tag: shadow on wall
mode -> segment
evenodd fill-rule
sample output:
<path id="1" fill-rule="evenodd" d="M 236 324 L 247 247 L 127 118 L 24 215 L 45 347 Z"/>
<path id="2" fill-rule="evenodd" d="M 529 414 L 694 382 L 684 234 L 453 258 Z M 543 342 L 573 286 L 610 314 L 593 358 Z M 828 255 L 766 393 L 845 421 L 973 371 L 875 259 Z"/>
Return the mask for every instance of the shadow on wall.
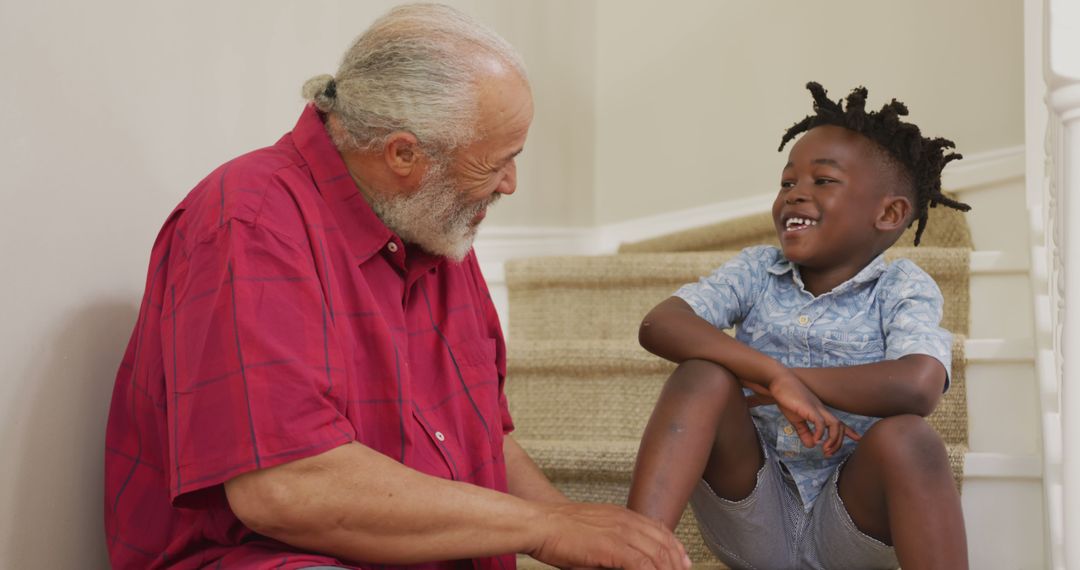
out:
<path id="1" fill-rule="evenodd" d="M 9 441 L 13 454 L 3 458 L 14 474 L 12 512 L 3 514 L 13 523 L 7 542 L 13 549 L 5 556 L 8 567 L 61 568 L 108 568 L 103 522 L 103 486 L 104 432 L 115 375 L 137 315 L 137 307 L 130 303 L 103 300 L 77 310 L 40 344 L 40 353 L 30 356 L 28 369 L 21 376 L 22 389 L 17 396 L 18 405 L 2 431 L 16 441 Z"/>

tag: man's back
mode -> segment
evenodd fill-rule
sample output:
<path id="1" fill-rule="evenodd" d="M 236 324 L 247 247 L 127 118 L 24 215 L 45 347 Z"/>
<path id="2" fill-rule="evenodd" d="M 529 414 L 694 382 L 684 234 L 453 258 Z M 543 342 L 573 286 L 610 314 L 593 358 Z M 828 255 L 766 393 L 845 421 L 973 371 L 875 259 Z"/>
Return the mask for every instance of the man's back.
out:
<path id="1" fill-rule="evenodd" d="M 293 132 L 275 145 L 230 161 L 203 180 L 170 216 L 154 245 L 142 309 L 116 383 L 107 436 L 106 515 L 111 557 L 116 567 L 197 567 L 220 562 L 227 566 L 291 568 L 338 562 L 333 558 L 304 553 L 247 529 L 232 513 L 220 484 L 243 473 L 314 455 L 356 440 L 421 472 L 505 491 L 502 436 L 511 426 L 501 391 L 505 359 L 498 322 L 473 255 L 455 264 L 402 243 L 370 210 L 335 152 L 317 113 L 309 107 Z"/>

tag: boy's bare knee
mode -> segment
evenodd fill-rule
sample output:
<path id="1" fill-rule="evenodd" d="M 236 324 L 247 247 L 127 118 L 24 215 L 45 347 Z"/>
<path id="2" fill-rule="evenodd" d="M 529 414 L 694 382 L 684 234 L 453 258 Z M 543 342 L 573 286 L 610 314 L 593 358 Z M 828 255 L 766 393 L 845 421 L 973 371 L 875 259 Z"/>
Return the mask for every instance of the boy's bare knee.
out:
<path id="1" fill-rule="evenodd" d="M 882 465 L 892 470 L 905 471 L 910 469 L 925 472 L 937 470 L 949 472 L 948 458 L 943 441 L 933 428 L 920 416 L 907 414 L 885 418 L 879 421 L 866 432 L 859 445 L 868 447 Z"/>
<path id="2" fill-rule="evenodd" d="M 671 384 L 675 384 L 679 389 L 683 390 L 717 395 L 736 392 L 741 395 L 741 387 L 736 377 L 723 366 L 707 360 L 692 359 L 679 364 L 675 372 L 671 377 Z"/>

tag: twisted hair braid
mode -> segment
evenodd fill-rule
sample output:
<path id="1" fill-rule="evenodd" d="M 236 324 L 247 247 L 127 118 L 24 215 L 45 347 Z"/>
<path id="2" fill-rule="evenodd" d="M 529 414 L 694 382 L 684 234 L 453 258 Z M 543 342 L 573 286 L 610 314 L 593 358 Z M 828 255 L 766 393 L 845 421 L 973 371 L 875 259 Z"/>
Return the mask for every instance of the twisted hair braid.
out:
<path id="1" fill-rule="evenodd" d="M 813 96 L 814 113 L 797 122 L 785 131 L 778 150 L 782 150 L 787 143 L 800 134 L 821 125 L 834 125 L 859 133 L 873 141 L 901 166 L 915 197 L 915 215 L 912 222 L 918 221 L 914 242 L 917 247 L 927 222 L 929 209 L 939 204 L 965 212 L 971 210 L 969 205 L 951 199 L 941 193 L 941 171 L 951 161 L 961 159 L 963 155 L 951 151 L 956 145 L 946 138 L 925 138 L 916 125 L 902 121 L 900 117 L 908 115 L 908 107 L 894 98 L 878 111 L 866 112 L 867 88 L 859 86 L 852 90 L 845 100 L 832 101 L 827 96 L 826 90 L 817 82 L 810 82 L 806 86 Z"/>

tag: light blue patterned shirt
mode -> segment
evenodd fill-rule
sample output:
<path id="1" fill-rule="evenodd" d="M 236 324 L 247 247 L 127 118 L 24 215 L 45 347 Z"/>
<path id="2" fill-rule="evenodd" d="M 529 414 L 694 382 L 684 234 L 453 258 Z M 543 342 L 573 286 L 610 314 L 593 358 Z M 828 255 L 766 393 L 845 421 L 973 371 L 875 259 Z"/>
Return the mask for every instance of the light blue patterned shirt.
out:
<path id="1" fill-rule="evenodd" d="M 889 264 L 879 255 L 856 275 L 829 292 L 816 297 L 805 290 L 797 266 L 785 259 L 779 249 L 770 245 L 747 248 L 710 275 L 678 289 L 675 295 L 686 301 L 698 315 L 721 330 L 736 326 L 736 339 L 792 368 L 852 366 L 899 358 L 911 354 L 926 354 L 940 361 L 950 375 L 951 334 L 939 326 L 944 301 L 938 287 L 931 277 L 910 260 L 902 259 Z M 775 405 L 753 407 L 751 414 L 764 444 L 789 470 L 808 511 L 836 467 L 853 452 L 856 443 L 845 437 L 841 451 L 826 459 L 820 446 L 805 449 L 793 428 Z M 879 419 L 828 408 L 839 419 L 862 435 Z"/>

